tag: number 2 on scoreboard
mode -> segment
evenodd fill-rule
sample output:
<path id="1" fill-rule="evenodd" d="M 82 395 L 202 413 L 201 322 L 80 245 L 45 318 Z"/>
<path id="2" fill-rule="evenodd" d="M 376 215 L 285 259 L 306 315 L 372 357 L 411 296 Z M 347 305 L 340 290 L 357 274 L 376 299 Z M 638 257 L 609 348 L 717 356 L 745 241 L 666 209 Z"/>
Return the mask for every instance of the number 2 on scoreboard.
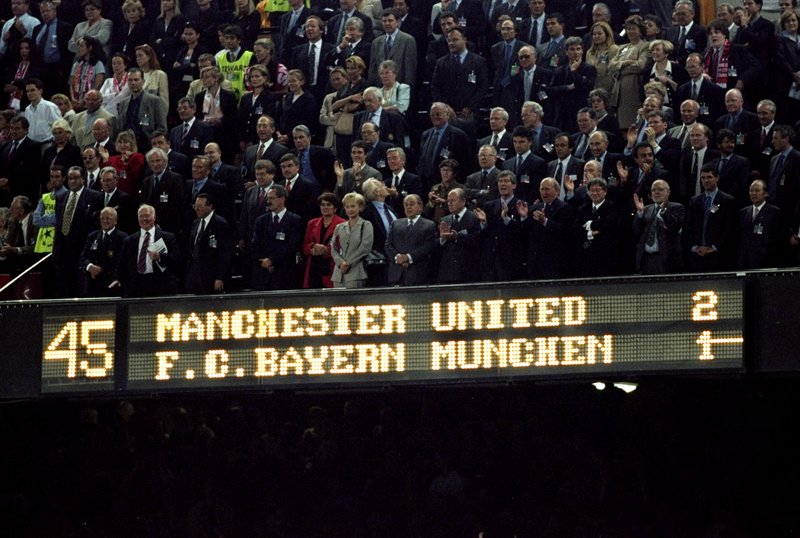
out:
<path id="1" fill-rule="evenodd" d="M 96 320 L 97 321 L 70 322 L 66 323 L 47 348 L 44 355 L 44 360 L 67 360 L 67 378 L 76 378 L 78 366 L 85 372 L 85 376 L 89 378 L 101 378 L 107 376 L 107 371 L 113 368 L 114 357 L 113 352 L 109 351 L 107 343 L 103 342 L 91 342 L 91 331 L 114 331 L 114 320 Z M 85 348 L 86 355 L 102 355 L 102 366 L 90 367 L 88 360 L 78 360 L 79 345 Z"/>

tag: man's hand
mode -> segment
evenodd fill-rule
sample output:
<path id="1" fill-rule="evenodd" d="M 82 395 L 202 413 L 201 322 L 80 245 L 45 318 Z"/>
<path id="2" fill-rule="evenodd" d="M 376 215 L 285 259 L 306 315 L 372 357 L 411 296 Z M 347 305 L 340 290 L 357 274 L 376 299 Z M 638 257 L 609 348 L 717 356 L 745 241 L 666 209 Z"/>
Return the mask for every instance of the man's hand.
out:
<path id="1" fill-rule="evenodd" d="M 582 58 L 578 58 L 570 64 L 570 70 L 574 72 L 575 71 L 579 68 L 582 62 Z"/>
<path id="2" fill-rule="evenodd" d="M 148 256 L 149 256 L 151 260 L 155 261 L 160 260 L 160 254 L 161 253 L 156 250 L 152 250 L 154 251 L 148 251 Z"/>
<path id="3" fill-rule="evenodd" d="M 501 213 L 501 217 L 504 221 L 507 218 L 508 214 L 508 206 L 505 200 L 501 200 L 501 204 L 502 208 Z"/>
<path id="4" fill-rule="evenodd" d="M 713 248 L 709 246 L 698 246 L 693 252 L 699 256 L 705 256 L 714 252 Z"/>
<path id="5" fill-rule="evenodd" d="M 484 227 L 487 223 L 487 217 L 485 213 L 482 209 L 478 208 L 476 208 L 473 212 L 478 219 L 479 223 Z"/>
<path id="6" fill-rule="evenodd" d="M 268 258 L 263 258 L 259 260 L 262 268 L 267 269 L 272 273 L 274 269 L 271 260 Z"/>
<path id="7" fill-rule="evenodd" d="M 353 166 L 354 176 L 358 179 L 360 179 L 363 166 L 361 163 L 355 162 L 354 161 Z"/>
<path id="8" fill-rule="evenodd" d="M 337 183 L 338 185 L 342 185 L 343 181 L 343 175 L 344 169 L 341 163 L 337 160 L 336 160 L 334 164 L 334 172 L 337 178 Z"/>
<path id="9" fill-rule="evenodd" d="M 460 119 L 465 121 L 469 121 L 471 116 L 471 111 L 468 107 L 464 107 L 461 112 L 460 115 Z"/>
<path id="10" fill-rule="evenodd" d="M 214 290 L 218 292 L 220 292 L 224 291 L 224 284 L 223 280 L 215 280 L 214 285 Z"/>
<path id="11" fill-rule="evenodd" d="M 88 271 L 94 280 L 95 279 L 99 276 L 99 275 L 103 273 L 103 272 L 102 268 L 96 265 L 93 264 L 89 266 Z"/>
<path id="12" fill-rule="evenodd" d="M 528 203 L 522 200 L 518 200 L 516 205 L 518 213 L 521 219 L 527 218 L 529 213 L 529 208 Z"/>
<path id="13" fill-rule="evenodd" d="M 645 134 L 648 142 L 649 142 L 651 146 L 655 146 L 656 142 L 655 138 L 656 138 L 654 129 L 651 127 L 646 127 L 644 131 Z"/>
<path id="14" fill-rule="evenodd" d="M 408 255 L 404 254 L 398 254 L 395 258 L 395 263 L 399 265 L 406 265 L 409 263 L 409 259 Z"/>
<path id="15" fill-rule="evenodd" d="M 633 195 L 633 201 L 637 212 L 643 212 L 644 210 L 644 203 L 642 199 L 641 200 L 635 192 Z"/>
<path id="16" fill-rule="evenodd" d="M 116 280 L 114 280 L 108 287 L 108 289 L 112 289 L 116 288 L 121 287 L 121 285 L 120 281 Z"/>
<path id="17" fill-rule="evenodd" d="M 635 145 L 638 134 L 638 130 L 635 124 L 632 124 L 628 129 L 626 134 L 627 142 L 627 146 L 631 148 Z"/>
<path id="18" fill-rule="evenodd" d="M 620 180 L 620 181 L 623 185 L 627 180 L 628 178 L 628 172 L 627 168 L 623 165 L 622 161 L 618 161 L 617 164 L 617 170 Z"/>
<path id="19" fill-rule="evenodd" d="M 446 221 L 442 220 L 439 227 L 440 233 L 440 238 L 444 240 L 455 239 L 457 236 L 457 232 L 452 231 L 451 227 Z"/>
<path id="20" fill-rule="evenodd" d="M 563 180 L 566 193 L 571 194 L 575 193 L 574 192 L 574 188 L 575 188 L 574 182 L 569 175 L 564 175 L 564 179 Z"/>

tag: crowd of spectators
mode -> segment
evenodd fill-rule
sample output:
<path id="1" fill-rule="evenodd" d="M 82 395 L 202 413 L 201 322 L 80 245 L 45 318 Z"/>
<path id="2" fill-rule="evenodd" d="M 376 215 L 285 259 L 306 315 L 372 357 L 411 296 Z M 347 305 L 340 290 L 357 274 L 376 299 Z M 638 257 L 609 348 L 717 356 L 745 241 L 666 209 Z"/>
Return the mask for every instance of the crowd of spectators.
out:
<path id="1" fill-rule="evenodd" d="M 5 536 L 124 537 L 404 537 L 735 538 L 796 535 L 798 528 L 798 467 L 795 448 L 797 393 L 795 380 L 752 381 L 681 379 L 643 379 L 630 395 L 610 387 L 601 392 L 587 384 L 467 388 L 400 388 L 387 392 L 344 394 L 277 393 L 266 396 L 167 396 L 128 400 L 19 402 L 0 405 L 0 532 Z"/>
<path id="2" fill-rule="evenodd" d="M 362 287 L 758 269 L 798 265 L 800 250 L 800 153 L 795 148 L 800 110 L 800 14 L 790 2 L 781 3 L 778 22 L 765 18 L 762 0 L 746 0 L 741 8 L 722 3 L 705 27 L 692 0 L 605 3 L 556 0 L 448 0 L 431 5 L 421 1 L 291 0 L 284 13 L 252 0 L 42 0 L 13 0 L 0 45 L 5 110 L 0 116 L 0 206 L 11 209 L 0 248 L 0 272 L 16 274 L 52 252 L 40 269 L 46 297 L 131 296 L 328 287 Z"/>

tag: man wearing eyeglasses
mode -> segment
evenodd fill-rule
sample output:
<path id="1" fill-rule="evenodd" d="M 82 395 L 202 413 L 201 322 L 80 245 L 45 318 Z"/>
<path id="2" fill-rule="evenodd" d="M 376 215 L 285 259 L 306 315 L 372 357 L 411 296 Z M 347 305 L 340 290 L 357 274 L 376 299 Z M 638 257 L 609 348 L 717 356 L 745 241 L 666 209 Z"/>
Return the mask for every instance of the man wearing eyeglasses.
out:
<path id="1" fill-rule="evenodd" d="M 633 194 L 633 200 L 636 210 L 636 215 L 633 222 L 633 230 L 638 239 L 636 254 L 636 269 L 641 274 L 652 275 L 678 272 L 682 270 L 682 254 L 680 246 L 680 232 L 684 222 L 685 210 L 683 205 L 669 201 L 670 189 L 668 183 L 663 180 L 655 180 L 652 185 L 650 191 L 653 204 L 645 206 L 644 201 L 637 194 Z"/>

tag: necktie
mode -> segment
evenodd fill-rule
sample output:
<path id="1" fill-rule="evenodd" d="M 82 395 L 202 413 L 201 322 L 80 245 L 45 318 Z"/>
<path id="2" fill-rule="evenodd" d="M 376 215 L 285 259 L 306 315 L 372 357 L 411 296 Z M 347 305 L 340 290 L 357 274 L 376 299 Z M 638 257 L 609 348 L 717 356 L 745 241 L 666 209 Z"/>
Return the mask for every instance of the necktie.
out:
<path id="1" fill-rule="evenodd" d="M 291 34 L 294 27 L 298 19 L 298 12 L 293 10 L 291 18 L 289 24 L 287 28 L 287 34 Z"/>
<path id="2" fill-rule="evenodd" d="M 766 127 L 762 127 L 762 131 L 759 144 L 759 149 L 763 150 L 765 141 L 766 141 L 767 135 L 767 131 Z"/>
<path id="3" fill-rule="evenodd" d="M 783 167 L 785 159 L 785 155 L 781 154 L 779 158 L 776 166 L 773 171 L 772 175 L 770 179 L 769 190 L 769 196 L 770 200 L 774 200 L 777 198 L 778 180 L 782 172 Z"/>
<path id="4" fill-rule="evenodd" d="M 455 214 L 453 218 L 452 224 L 451 228 L 455 228 L 458 224 L 459 220 L 459 218 L 458 214 Z"/>
<path id="5" fill-rule="evenodd" d="M 456 65 L 460 67 L 461 65 L 461 57 L 458 55 L 454 55 L 454 60 L 455 58 Z"/>
<path id="6" fill-rule="evenodd" d="M 551 40 L 547 50 L 546 57 L 547 57 L 551 56 L 552 53 L 557 44 L 555 40 Z"/>
<path id="7" fill-rule="evenodd" d="M 754 206 L 753 207 L 753 212 L 752 221 L 754 222 L 756 219 L 759 212 L 759 211 L 758 207 Z"/>
<path id="8" fill-rule="evenodd" d="M 710 68 L 710 77 L 713 82 L 717 82 L 717 75 L 719 58 L 718 55 L 718 49 L 715 48 L 713 52 L 712 57 Z"/>
<path id="9" fill-rule="evenodd" d="M 410 219 L 408 221 L 406 233 L 407 232 L 408 235 L 411 231 L 414 225 L 414 221 Z"/>
<path id="10" fill-rule="evenodd" d="M 481 186 L 485 186 L 488 174 L 489 173 L 485 170 L 483 170 L 482 173 L 481 182 Z"/>
<path id="11" fill-rule="evenodd" d="M 309 75 L 311 81 L 311 85 L 316 85 L 316 44 L 311 44 L 309 50 L 307 62 L 307 71 Z"/>
<path id="12" fill-rule="evenodd" d="M 727 157 L 720 160 L 719 172 L 721 173 L 725 168 L 728 163 L 728 159 Z"/>
<path id="13" fill-rule="evenodd" d="M 265 146 L 264 142 L 260 142 L 259 144 L 259 148 L 257 154 L 257 160 L 261 160 L 265 150 Z"/>
<path id="14" fill-rule="evenodd" d="M 686 28 L 682 26 L 680 31 L 679 40 L 679 46 L 683 46 L 685 38 L 686 38 Z"/>
<path id="15" fill-rule="evenodd" d="M 193 200 L 195 199 L 199 191 L 197 181 L 193 182 L 192 192 L 192 196 Z"/>
<path id="16" fill-rule="evenodd" d="M 291 193 L 292 185 L 293 182 L 288 180 L 287 181 L 286 185 L 287 195 Z"/>
<path id="17" fill-rule="evenodd" d="M 70 234 L 71 223 L 77 203 L 77 193 L 73 191 L 70 195 L 70 199 L 66 208 L 62 224 L 62 233 L 66 236 Z"/>
<path id="18" fill-rule="evenodd" d="M 658 219 L 657 218 L 659 207 L 654 207 L 653 215 L 653 219 L 650 224 L 646 241 L 647 246 L 651 247 L 655 244 L 656 238 L 657 223 Z"/>
<path id="19" fill-rule="evenodd" d="M 528 101 L 531 99 L 532 81 L 532 70 L 525 73 L 524 84 L 525 100 Z"/>
<path id="20" fill-rule="evenodd" d="M 189 123 L 187 122 L 185 122 L 183 128 L 181 142 L 183 142 L 187 136 L 189 131 Z"/>
<path id="21" fill-rule="evenodd" d="M 429 136 L 425 150 L 423 164 L 423 174 L 426 178 L 431 176 L 434 158 L 435 148 L 437 144 L 438 136 L 437 132 L 434 129 Z"/>
<path id="22" fill-rule="evenodd" d="M 111 195 L 109 193 L 105 193 L 105 195 L 104 206 L 108 206 L 109 204 L 110 199 Z"/>
<path id="23" fill-rule="evenodd" d="M 534 46 L 538 46 L 537 40 L 538 34 L 538 20 L 534 18 L 531 27 L 531 29 L 528 42 L 534 45 Z"/>
<path id="24" fill-rule="evenodd" d="M 146 270 L 147 265 L 146 264 L 147 252 L 150 242 L 150 231 L 146 232 L 138 258 L 137 269 L 140 274 L 144 274 Z"/>
<path id="25" fill-rule="evenodd" d="M 579 158 L 583 159 L 585 154 L 588 143 L 588 135 L 584 134 L 581 137 L 580 143 L 577 150 L 576 155 Z"/>
<path id="26" fill-rule="evenodd" d="M 87 188 L 92 188 L 94 183 L 94 172 L 90 172 L 88 178 Z"/>
<path id="27" fill-rule="evenodd" d="M 195 241 L 194 242 L 195 246 L 199 245 L 201 236 L 203 235 L 205 228 L 205 219 L 200 219 L 200 220 L 197 232 L 195 237 Z"/>
<path id="28" fill-rule="evenodd" d="M 350 44 L 346 46 L 345 53 L 345 57 L 348 58 L 353 54 L 353 46 Z"/>
<path id="29" fill-rule="evenodd" d="M 385 43 L 384 58 L 388 59 L 390 52 L 392 44 L 392 39 L 393 39 L 391 35 L 388 35 Z"/>
<path id="30" fill-rule="evenodd" d="M 12 146 L 10 151 L 8 155 L 7 162 L 10 162 L 11 160 L 14 156 L 17 150 L 19 142 L 15 141 Z"/>
<path id="31" fill-rule="evenodd" d="M 704 204 L 704 212 L 703 225 L 701 239 L 701 244 L 706 247 L 706 242 L 705 235 L 707 223 L 709 218 L 712 199 L 708 194 L 706 194 Z"/>
<path id="32" fill-rule="evenodd" d="M 387 223 L 387 235 L 392 224 L 391 223 L 395 220 L 395 216 L 394 215 L 391 211 L 386 203 L 384 203 L 384 207 L 383 208 Z"/>
<path id="33" fill-rule="evenodd" d="M 96 142 L 95 147 L 95 149 L 99 151 L 101 146 L 99 142 Z"/>
<path id="34" fill-rule="evenodd" d="M 260 192 L 258 200 L 258 206 L 261 206 L 265 198 L 265 189 L 261 188 L 260 187 Z"/>
<path id="35" fill-rule="evenodd" d="M 515 169 L 515 174 L 518 174 L 521 167 L 522 167 L 523 159 L 521 155 L 518 155 L 517 161 Z"/>
<path id="36" fill-rule="evenodd" d="M 556 176 L 555 178 L 561 187 L 561 190 L 565 190 L 563 188 L 563 164 L 561 160 L 559 160 L 556 171 Z"/>
<path id="37" fill-rule="evenodd" d="M 280 224 L 279 218 L 277 214 L 275 214 L 273 218 L 272 227 L 273 227 L 273 231 L 276 231 L 279 227 L 279 222 Z"/>
<path id="38" fill-rule="evenodd" d="M 592 207 L 592 216 L 594 217 L 596 215 L 597 211 L 597 207 L 598 206 L 594 205 Z"/>
<path id="39" fill-rule="evenodd" d="M 505 60 L 504 75 L 501 84 L 504 88 L 510 85 L 510 79 L 511 63 L 513 48 L 511 44 L 506 44 L 505 51 Z"/>
<path id="40" fill-rule="evenodd" d="M 400 181 L 398 176 L 396 175 L 393 176 L 393 181 L 392 185 L 396 188 L 400 187 L 399 186 L 399 183 Z"/>
<path id="41" fill-rule="evenodd" d="M 695 195 L 700 194 L 701 184 L 698 178 L 698 171 L 699 159 L 696 150 L 693 154 L 693 159 L 691 171 L 691 175 L 693 180 L 696 184 L 695 191 Z"/>
<path id="42" fill-rule="evenodd" d="M 235 56 L 233 52 L 228 52 L 227 54 L 227 58 L 229 62 L 233 63 L 235 60 Z"/>
<path id="43" fill-rule="evenodd" d="M 491 144 L 495 149 L 496 151 L 498 148 L 498 135 L 495 133 L 492 138 Z"/>
<path id="44" fill-rule="evenodd" d="M 698 99 L 699 91 L 698 86 L 699 82 L 693 82 L 692 85 L 692 100 L 697 101 Z"/>
<path id="45" fill-rule="evenodd" d="M 48 37 L 50 33 L 50 25 L 52 24 L 52 20 L 51 22 L 46 24 L 45 28 L 43 30 L 40 34 L 40 37 L 38 43 L 40 50 L 44 50 Z"/>

